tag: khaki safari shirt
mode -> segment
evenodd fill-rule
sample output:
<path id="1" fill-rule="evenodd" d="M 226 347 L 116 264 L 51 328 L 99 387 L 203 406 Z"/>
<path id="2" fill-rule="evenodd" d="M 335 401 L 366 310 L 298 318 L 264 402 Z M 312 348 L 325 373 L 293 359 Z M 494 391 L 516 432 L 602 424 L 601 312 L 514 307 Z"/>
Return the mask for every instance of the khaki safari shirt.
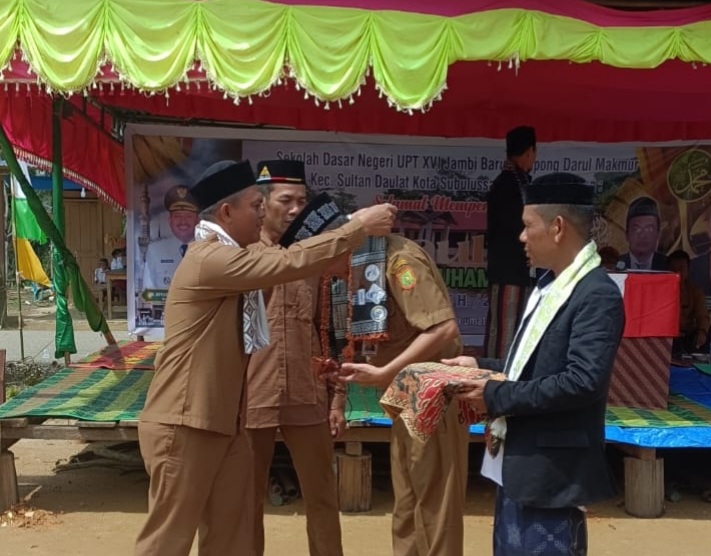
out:
<path id="1" fill-rule="evenodd" d="M 221 244 L 215 235 L 191 244 L 177 269 L 169 289 L 165 310 L 165 340 L 155 359 L 156 370 L 141 417 L 142 421 L 181 425 L 233 436 L 243 424 L 244 411 L 243 400 L 244 380 L 249 359 L 244 350 L 242 334 L 242 293 L 300 279 L 322 272 L 332 263 L 331 259 L 356 248 L 364 241 L 365 235 L 361 223 L 354 220 L 336 230 L 296 243 L 288 249 L 268 248 L 258 251 Z"/>
<path id="2" fill-rule="evenodd" d="M 247 403 L 246 428 L 266 428 L 287 425 L 301 426 L 322 423 L 327 421 L 330 402 L 335 401 L 338 407 L 344 407 L 343 394 L 338 394 L 339 400 L 331 400 L 336 393 L 327 391 L 327 383 L 317 378 L 312 369 L 312 357 L 321 355 L 319 332 L 320 312 L 320 275 L 274 286 L 267 294 L 267 311 L 271 345 L 252 355 L 247 372 Z M 257 250 L 275 246 L 266 235 L 262 234 L 261 242 L 251 247 Z"/>
<path id="3" fill-rule="evenodd" d="M 386 271 L 388 296 L 387 303 L 389 340 L 376 344 L 377 353 L 370 362 L 377 366 L 383 366 L 403 352 L 418 335 L 433 326 L 455 318 L 454 312 L 446 285 L 433 260 L 415 242 L 398 235 L 389 235 L 388 240 Z M 445 345 L 431 360 L 438 361 L 443 358 L 451 358 L 460 355 L 462 351 L 461 338 Z"/>

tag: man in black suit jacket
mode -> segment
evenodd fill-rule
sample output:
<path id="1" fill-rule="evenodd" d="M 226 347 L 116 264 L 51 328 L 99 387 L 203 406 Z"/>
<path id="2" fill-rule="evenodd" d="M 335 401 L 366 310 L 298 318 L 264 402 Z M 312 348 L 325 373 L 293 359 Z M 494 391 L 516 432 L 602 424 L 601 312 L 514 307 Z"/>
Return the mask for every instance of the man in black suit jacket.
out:
<path id="1" fill-rule="evenodd" d="M 482 473 L 498 483 L 494 538 L 494 556 L 522 556 L 530 554 L 587 554 L 587 537 L 583 506 L 614 496 L 616 490 L 605 459 L 604 424 L 606 401 L 614 359 L 623 331 L 624 313 L 620 291 L 600 266 L 594 242 L 589 241 L 594 211 L 592 206 L 593 190 L 580 178 L 570 174 L 553 174 L 537 179 L 524 192 L 524 231 L 521 237 L 532 266 L 549 269 L 532 294 L 522 323 L 506 360 L 459 358 L 444 362 L 470 365 L 506 372 L 508 381 L 464 381 L 458 396 L 494 419 Z"/>
<path id="2" fill-rule="evenodd" d="M 487 198 L 487 227 L 486 236 L 487 258 L 487 275 L 489 286 L 489 307 L 485 345 L 485 354 L 489 357 L 503 357 L 510 347 L 532 285 L 530 273 L 523 247 L 519 240 L 519 236 L 523 229 L 521 218 L 523 207 L 522 191 L 530 182 L 530 173 L 534 166 L 537 157 L 535 129 L 531 127 L 521 126 L 509 131 L 506 136 L 506 159 L 501 172 L 493 182 Z"/>

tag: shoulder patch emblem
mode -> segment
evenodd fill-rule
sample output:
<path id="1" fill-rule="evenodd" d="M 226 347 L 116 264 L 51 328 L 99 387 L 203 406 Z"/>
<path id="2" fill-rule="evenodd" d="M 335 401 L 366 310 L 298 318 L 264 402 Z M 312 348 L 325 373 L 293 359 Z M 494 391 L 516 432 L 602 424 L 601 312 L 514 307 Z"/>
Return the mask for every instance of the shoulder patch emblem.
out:
<path id="1" fill-rule="evenodd" d="M 403 265 L 397 270 L 396 275 L 401 288 L 401 289 L 406 290 L 410 290 L 414 288 L 416 284 L 416 277 L 412 269 L 409 265 Z"/>

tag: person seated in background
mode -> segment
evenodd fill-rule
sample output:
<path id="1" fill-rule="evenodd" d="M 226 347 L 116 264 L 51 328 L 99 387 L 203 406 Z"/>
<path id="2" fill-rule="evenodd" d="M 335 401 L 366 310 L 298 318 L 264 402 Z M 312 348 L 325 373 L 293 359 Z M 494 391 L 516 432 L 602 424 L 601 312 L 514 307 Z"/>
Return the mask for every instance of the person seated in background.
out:
<path id="1" fill-rule="evenodd" d="M 111 300 L 120 303 L 124 303 L 126 296 L 127 286 L 126 279 L 117 279 L 119 280 L 113 279 L 111 285 L 111 292 L 108 294 L 113 296 Z M 110 271 L 123 271 L 126 267 L 126 252 L 125 248 L 117 248 L 112 251 L 112 259 L 110 265 Z"/>
<path id="2" fill-rule="evenodd" d="M 679 336 L 674 342 L 672 352 L 677 353 L 708 352 L 709 315 L 703 291 L 699 286 L 691 281 L 689 277 L 690 257 L 684 250 L 678 250 L 669 255 L 669 270 L 680 275 L 680 317 Z"/>
<path id="3" fill-rule="evenodd" d="M 125 267 L 125 250 L 118 248 L 112 251 L 112 259 L 110 265 L 110 270 L 123 270 Z"/>
<path id="4" fill-rule="evenodd" d="M 612 246 L 605 246 L 598 249 L 598 254 L 601 258 L 601 267 L 602 267 L 609 272 L 613 272 L 617 269 L 618 261 L 620 257 L 620 253 Z"/>
<path id="5" fill-rule="evenodd" d="M 99 258 L 99 266 L 95 269 L 94 274 L 94 284 L 106 284 L 106 272 L 110 269 L 109 262 L 107 258 Z"/>
<path id="6" fill-rule="evenodd" d="M 94 271 L 93 288 L 98 302 L 100 306 L 103 306 L 107 294 L 106 291 L 106 274 L 110 269 L 108 258 L 99 258 L 99 266 Z"/>

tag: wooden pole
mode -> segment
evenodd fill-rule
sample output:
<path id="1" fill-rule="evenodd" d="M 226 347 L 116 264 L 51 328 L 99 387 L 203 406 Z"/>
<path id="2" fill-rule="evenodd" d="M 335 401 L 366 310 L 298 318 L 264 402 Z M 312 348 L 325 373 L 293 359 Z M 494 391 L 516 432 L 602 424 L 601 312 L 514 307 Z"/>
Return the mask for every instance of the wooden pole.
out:
<path id="1" fill-rule="evenodd" d="M 19 269 L 18 254 L 17 227 L 15 209 L 12 212 L 12 232 L 14 245 L 15 263 L 15 269 L 16 287 L 18 298 L 18 327 L 20 339 L 20 344 L 21 360 L 25 360 L 24 339 L 22 309 L 21 282 Z"/>
<path id="2" fill-rule="evenodd" d="M 6 353 L 6 349 L 0 349 L 0 404 L 2 404 L 6 401 L 5 382 L 5 375 Z"/>
<path id="3" fill-rule="evenodd" d="M 625 510 L 631 515 L 642 518 L 656 518 L 662 516 L 665 510 L 664 499 L 664 460 L 660 458 L 650 459 L 641 459 L 633 457 L 624 457 L 625 492 Z"/>
<path id="4" fill-rule="evenodd" d="M 25 360 L 24 340 L 23 323 L 21 290 L 22 292 L 20 276 L 18 271 L 16 273 L 16 286 L 18 298 L 18 327 L 20 339 L 20 346 L 21 360 Z M 15 246 L 17 246 L 17 242 L 15 240 Z M 17 249 L 15 252 L 17 258 Z"/>
<path id="5" fill-rule="evenodd" d="M 340 510 L 344 512 L 362 512 L 371 510 L 372 498 L 372 457 L 370 453 L 363 450 L 361 442 L 346 442 L 345 452 L 336 451 L 338 497 Z"/>
<path id="6" fill-rule="evenodd" d="M 5 223 L 6 219 L 5 209 L 6 193 L 5 195 L 4 177 L 11 175 L 3 169 L 0 173 L 0 329 L 4 329 L 6 325 L 7 315 L 7 279 L 6 272 L 7 268 Z"/>
<path id="7" fill-rule="evenodd" d="M 2 441 L 2 429 L 0 426 L 0 512 L 3 512 L 14 505 L 19 501 L 19 491 L 13 453 L 4 449 L 4 444 Z M 0 349 L 0 404 L 5 402 L 5 372 L 6 350 Z"/>

